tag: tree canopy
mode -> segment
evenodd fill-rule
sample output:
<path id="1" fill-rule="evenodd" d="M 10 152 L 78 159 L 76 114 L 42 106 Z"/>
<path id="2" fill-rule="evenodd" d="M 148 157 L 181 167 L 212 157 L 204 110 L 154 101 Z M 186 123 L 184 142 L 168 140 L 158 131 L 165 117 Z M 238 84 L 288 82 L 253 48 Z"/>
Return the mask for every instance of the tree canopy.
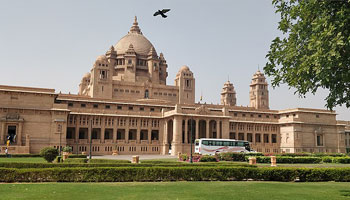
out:
<path id="1" fill-rule="evenodd" d="M 273 0 L 272 3 L 276 9 L 276 13 L 280 14 L 281 19 L 277 28 L 283 33 L 283 37 L 277 37 L 273 40 L 268 53 L 265 58 L 269 59 L 264 68 L 265 73 L 273 78 L 271 86 L 275 87 L 285 83 L 291 87 L 296 89 L 296 93 L 303 97 L 308 93 L 315 93 L 320 87 L 328 90 L 329 94 L 326 98 L 326 106 L 331 109 L 338 105 L 346 105 L 349 109 L 350 105 L 350 0 Z"/>

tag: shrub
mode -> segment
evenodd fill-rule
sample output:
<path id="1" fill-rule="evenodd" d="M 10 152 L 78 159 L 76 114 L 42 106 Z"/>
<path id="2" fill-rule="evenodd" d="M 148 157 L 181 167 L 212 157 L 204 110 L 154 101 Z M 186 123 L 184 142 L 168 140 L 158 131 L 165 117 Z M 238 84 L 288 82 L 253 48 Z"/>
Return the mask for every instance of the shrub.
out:
<path id="1" fill-rule="evenodd" d="M 217 162 L 217 160 L 216 156 L 205 155 L 201 157 L 199 161 L 200 162 Z"/>
<path id="2" fill-rule="evenodd" d="M 333 157 L 327 156 L 323 157 L 322 158 L 322 162 L 325 163 L 332 163 L 333 161 Z"/>
<path id="3" fill-rule="evenodd" d="M 350 168 L 262 168 L 228 167 L 204 167 L 200 168 L 196 167 L 127 167 L 112 168 L 110 167 L 100 168 L 83 168 L 78 167 L 74 168 L 50 168 L 38 169 L 34 168 L 30 169 L 0 169 L 0 182 L 112 182 L 147 181 L 228 181 L 233 180 L 237 181 L 246 180 L 269 181 L 295 181 L 298 177 L 300 181 L 350 181 Z"/>
<path id="4" fill-rule="evenodd" d="M 78 154 L 71 154 L 67 156 L 69 157 L 67 158 L 87 158 L 87 156 L 86 155 Z"/>
<path id="5" fill-rule="evenodd" d="M 88 161 L 88 159 L 86 158 L 68 158 L 64 160 L 64 163 L 87 163 Z"/>
<path id="6" fill-rule="evenodd" d="M 346 156 L 345 154 L 341 153 L 313 153 L 312 156 L 315 157 L 323 157 L 327 156 L 330 157 L 328 156 L 333 157 L 342 157 Z"/>
<path id="7" fill-rule="evenodd" d="M 280 156 L 282 157 L 277 156 L 276 158 L 276 162 L 279 163 L 291 163 L 289 164 L 298 163 L 321 163 L 322 159 L 323 158 L 315 157 L 292 157 Z M 259 157 L 258 155 L 257 159 L 257 163 L 271 163 L 271 158 L 269 157 Z"/>
<path id="8" fill-rule="evenodd" d="M 226 153 L 222 153 L 218 154 L 218 156 L 219 160 L 228 161 L 246 161 L 245 155 L 247 154 L 241 153 L 225 152 Z"/>
<path id="9" fill-rule="evenodd" d="M 39 154 L 11 154 L 12 157 L 41 157 L 41 155 Z M 6 157 L 6 155 L 4 154 L 0 154 L 0 157 Z"/>
<path id="10" fill-rule="evenodd" d="M 283 153 L 281 154 L 275 154 L 275 156 L 279 156 L 294 157 L 301 157 L 312 156 L 312 154 L 310 153 Z"/>
<path id="11" fill-rule="evenodd" d="M 46 161 L 51 163 L 58 155 L 59 153 L 57 149 L 52 147 L 46 147 L 42 149 L 41 149 L 40 153 L 41 157 L 43 157 Z"/>
<path id="12" fill-rule="evenodd" d="M 72 147 L 68 146 L 67 146 L 63 148 L 63 152 L 70 152 L 68 153 L 72 152 Z"/>
<path id="13" fill-rule="evenodd" d="M 333 163 L 339 163 L 346 164 L 350 164 L 350 157 L 334 157 L 333 159 Z"/>
<path id="14" fill-rule="evenodd" d="M 131 163 L 131 161 L 127 160 L 120 160 L 104 159 L 93 159 L 89 160 L 89 163 Z"/>
<path id="15" fill-rule="evenodd" d="M 62 156 L 57 156 L 54 161 L 54 163 L 59 163 L 63 162 Z"/>
<path id="16" fill-rule="evenodd" d="M 190 157 L 186 154 L 181 154 L 180 157 L 180 161 L 187 161 L 189 158 Z"/>

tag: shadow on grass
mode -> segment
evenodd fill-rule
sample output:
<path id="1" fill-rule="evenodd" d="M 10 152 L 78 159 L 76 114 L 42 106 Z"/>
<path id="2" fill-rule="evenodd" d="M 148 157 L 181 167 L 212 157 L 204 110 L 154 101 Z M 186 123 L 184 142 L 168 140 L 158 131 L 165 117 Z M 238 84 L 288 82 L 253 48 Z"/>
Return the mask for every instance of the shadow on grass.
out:
<path id="1" fill-rule="evenodd" d="M 340 190 L 341 196 L 350 197 L 350 190 Z"/>

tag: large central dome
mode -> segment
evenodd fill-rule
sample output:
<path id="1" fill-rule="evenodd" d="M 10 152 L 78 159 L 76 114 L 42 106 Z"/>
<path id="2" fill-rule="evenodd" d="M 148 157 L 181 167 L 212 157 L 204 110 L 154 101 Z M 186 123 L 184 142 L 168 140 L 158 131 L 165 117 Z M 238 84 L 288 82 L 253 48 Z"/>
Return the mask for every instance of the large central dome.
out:
<path id="1" fill-rule="evenodd" d="M 132 44 L 134 49 L 137 54 L 142 55 L 147 55 L 153 46 L 149 40 L 145 37 L 143 35 L 139 27 L 138 26 L 137 18 L 135 16 L 135 20 L 133 24 L 133 25 L 127 35 L 120 39 L 115 46 L 115 48 L 117 52 L 117 54 L 124 54 L 128 49 L 130 45 L 131 44 Z"/>

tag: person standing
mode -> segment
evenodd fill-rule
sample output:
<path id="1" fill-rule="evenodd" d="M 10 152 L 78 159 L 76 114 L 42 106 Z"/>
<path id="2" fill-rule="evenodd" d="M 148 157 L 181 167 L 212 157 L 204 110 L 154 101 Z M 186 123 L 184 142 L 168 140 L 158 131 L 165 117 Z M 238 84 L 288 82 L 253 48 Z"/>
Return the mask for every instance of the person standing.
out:
<path id="1" fill-rule="evenodd" d="M 8 148 L 7 149 L 6 147 L 5 152 L 7 159 L 9 157 L 8 152 Z"/>

